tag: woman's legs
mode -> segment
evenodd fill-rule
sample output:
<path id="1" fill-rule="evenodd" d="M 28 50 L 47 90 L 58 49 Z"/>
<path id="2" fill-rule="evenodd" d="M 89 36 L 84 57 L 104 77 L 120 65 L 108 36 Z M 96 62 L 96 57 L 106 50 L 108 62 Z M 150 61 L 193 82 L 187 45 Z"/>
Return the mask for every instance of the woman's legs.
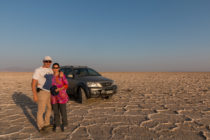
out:
<path id="1" fill-rule="evenodd" d="M 59 126 L 60 124 L 60 115 L 59 108 L 59 104 L 58 103 L 56 104 L 52 104 L 52 106 L 54 113 L 54 125 Z"/>
<path id="2" fill-rule="evenodd" d="M 66 108 L 66 104 L 59 104 L 60 108 L 59 106 L 60 110 L 60 111 L 62 118 L 62 125 L 67 126 L 68 125 L 67 116 Z"/>
<path id="3" fill-rule="evenodd" d="M 56 103 L 58 104 L 52 104 L 52 106 L 54 113 L 54 124 L 53 131 L 57 130 L 56 129 L 56 126 L 60 126 L 60 115 L 61 113 L 62 121 L 61 130 L 64 131 L 64 126 L 67 126 L 68 125 L 67 116 L 66 108 L 66 104 L 62 104 Z"/>

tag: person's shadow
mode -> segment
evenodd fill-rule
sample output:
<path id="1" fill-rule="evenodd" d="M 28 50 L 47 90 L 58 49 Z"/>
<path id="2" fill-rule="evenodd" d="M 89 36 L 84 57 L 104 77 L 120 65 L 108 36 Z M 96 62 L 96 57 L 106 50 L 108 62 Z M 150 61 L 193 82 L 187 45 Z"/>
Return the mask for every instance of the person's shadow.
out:
<path id="1" fill-rule="evenodd" d="M 13 93 L 12 97 L 17 106 L 20 106 L 23 111 L 24 114 L 34 127 L 38 130 L 38 128 L 36 122 L 37 109 L 37 105 L 36 103 L 32 101 L 32 99 L 21 92 L 14 92 L 14 95 Z M 27 110 L 30 109 L 30 112 Z"/>

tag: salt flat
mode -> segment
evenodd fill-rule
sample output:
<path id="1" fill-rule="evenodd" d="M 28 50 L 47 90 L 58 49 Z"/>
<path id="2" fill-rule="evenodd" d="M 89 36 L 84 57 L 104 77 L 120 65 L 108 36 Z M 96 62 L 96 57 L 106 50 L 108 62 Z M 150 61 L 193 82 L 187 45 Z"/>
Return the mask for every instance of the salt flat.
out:
<path id="1" fill-rule="evenodd" d="M 72 100 L 68 102 L 67 107 L 69 127 L 63 132 L 50 132 L 46 134 L 41 134 L 37 131 L 36 120 L 37 104 L 33 102 L 32 98 L 31 83 L 32 73 L 23 73 L 19 72 L 15 73 L 9 72 L 0 72 L 0 79 L 0 139 L 5 140 L 12 139 L 57 139 L 55 140 L 64 139 L 81 140 L 91 139 L 98 140 L 115 139 L 120 140 L 124 139 L 129 140 L 136 140 L 143 139 L 148 140 L 152 139 L 163 140 L 184 139 L 197 140 L 210 139 L 210 73 L 157 73 L 153 72 L 149 73 L 120 73 L 115 72 L 111 73 L 101 73 L 106 77 L 113 79 L 118 86 L 118 93 L 108 100 L 102 99 L 90 99 L 87 104 L 83 105 Z"/>

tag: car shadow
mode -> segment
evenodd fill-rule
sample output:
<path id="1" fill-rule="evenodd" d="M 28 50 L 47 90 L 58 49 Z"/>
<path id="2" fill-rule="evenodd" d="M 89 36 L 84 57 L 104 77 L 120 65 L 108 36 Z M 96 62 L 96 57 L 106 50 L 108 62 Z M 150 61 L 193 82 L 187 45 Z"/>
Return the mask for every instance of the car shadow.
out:
<path id="1" fill-rule="evenodd" d="M 24 114 L 32 125 L 38 130 L 38 128 L 36 122 L 37 108 L 37 104 L 35 102 L 34 103 L 32 99 L 23 93 L 21 92 L 14 92 L 14 95 L 13 93 L 12 97 L 16 105 L 21 107 L 22 110 Z"/>

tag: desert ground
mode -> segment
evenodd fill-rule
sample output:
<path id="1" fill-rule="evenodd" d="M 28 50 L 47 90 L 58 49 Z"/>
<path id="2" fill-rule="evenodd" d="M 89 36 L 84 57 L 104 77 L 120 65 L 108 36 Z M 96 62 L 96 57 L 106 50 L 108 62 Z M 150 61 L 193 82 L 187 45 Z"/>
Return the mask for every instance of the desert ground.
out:
<path id="1" fill-rule="evenodd" d="M 53 139 L 60 140 L 66 139 L 79 140 L 154 140 L 199 140 L 210 139 L 210 73 L 181 73 L 141 72 L 131 73 L 120 72 L 100 73 L 104 76 L 113 79 L 118 86 L 118 92 L 109 99 L 90 99 L 87 104 L 83 105 L 78 103 L 71 99 L 67 105 L 68 121 L 69 125 L 64 132 L 58 130 L 56 133 L 50 131 L 46 134 L 42 134 L 37 131 L 36 120 L 37 104 L 33 102 L 32 98 L 31 83 L 32 73 L 14 72 L 0 72 L 0 139 L 5 140 L 12 139 L 17 140 L 21 139 L 40 140 L 45 139 L 49 140 Z"/>

